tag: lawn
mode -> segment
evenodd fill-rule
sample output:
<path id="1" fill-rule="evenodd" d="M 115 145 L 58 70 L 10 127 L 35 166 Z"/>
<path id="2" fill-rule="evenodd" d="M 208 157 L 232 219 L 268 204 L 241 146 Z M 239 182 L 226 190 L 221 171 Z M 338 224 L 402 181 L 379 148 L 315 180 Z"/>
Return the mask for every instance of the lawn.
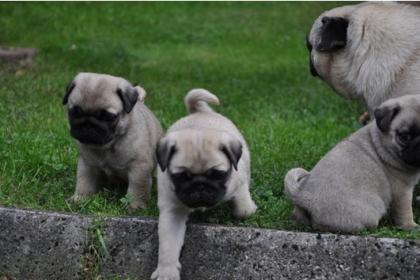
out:
<path id="1" fill-rule="evenodd" d="M 176 120 L 186 114 L 183 97 L 189 89 L 199 87 L 208 89 L 219 96 L 222 103 L 216 110 L 232 119 L 244 134 L 252 152 L 252 194 L 260 209 L 254 216 L 244 221 L 233 219 L 228 206 L 220 206 L 207 213 L 194 215 L 191 220 L 201 223 L 213 223 L 293 230 L 303 230 L 301 226 L 289 220 L 291 206 L 282 193 L 283 177 L 290 168 L 300 166 L 310 169 L 329 150 L 342 139 L 359 128 L 357 117 L 362 111 L 361 106 L 338 97 L 325 83 L 309 75 L 305 37 L 313 21 L 324 10 L 344 3 L 329 2 L 317 3 L 292 2 L 278 3 L 179 3 L 0 3 L 0 46 L 37 47 L 40 51 L 31 68 L 15 69 L 4 63 L 0 65 L 0 204 L 6 206 L 100 215 L 127 215 L 125 208 L 127 199 L 106 190 L 79 206 L 66 202 L 74 190 L 78 149 L 69 135 L 65 109 L 61 104 L 65 86 L 75 74 L 81 71 L 108 73 L 142 84 L 148 92 L 146 103 L 166 128 Z M 393 228 L 385 221 L 378 230 L 367 232 L 372 235 L 419 239 L 420 231 L 403 232 Z M 146 209 L 138 210 L 136 216 L 158 216 L 155 185 L 153 196 Z M 419 223 L 420 212 L 415 214 Z"/>

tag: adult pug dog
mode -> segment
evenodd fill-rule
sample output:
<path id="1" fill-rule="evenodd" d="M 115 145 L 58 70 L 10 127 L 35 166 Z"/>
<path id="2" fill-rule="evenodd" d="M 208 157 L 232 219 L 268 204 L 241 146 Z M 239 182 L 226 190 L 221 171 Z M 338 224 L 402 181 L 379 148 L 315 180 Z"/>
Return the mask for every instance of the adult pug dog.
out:
<path id="1" fill-rule="evenodd" d="M 396 225 L 404 229 L 411 229 L 417 226 L 413 218 L 412 205 L 413 190 L 420 177 L 420 95 L 408 95 L 402 97 L 391 99 L 382 104 L 374 113 L 376 121 L 362 128 L 341 142 L 322 158 L 310 172 L 300 168 L 290 170 L 285 177 L 285 194 L 295 203 L 294 216 L 298 219 L 318 230 L 340 232 L 357 232 L 367 228 L 376 228 L 379 221 L 390 209 Z"/>
<path id="2" fill-rule="evenodd" d="M 160 140 L 157 149 L 157 158 L 161 170 L 158 170 L 158 204 L 160 212 L 159 221 L 159 250 L 158 267 L 150 278 L 161 280 L 171 280 L 180 279 L 180 269 L 179 256 L 183 245 L 187 219 L 190 213 L 198 209 L 203 210 L 228 200 L 232 201 L 234 215 L 241 218 L 249 216 L 256 211 L 256 206 L 252 199 L 249 191 L 250 177 L 250 154 L 243 136 L 232 122 L 225 117 L 215 112 L 209 107 L 208 103 L 218 105 L 219 101 L 215 95 L 203 89 L 196 89 L 189 92 L 185 98 L 186 106 L 190 114 L 174 123 L 169 129 L 165 137 Z"/>
<path id="3" fill-rule="evenodd" d="M 123 78 L 103 74 L 89 73 L 80 73 L 69 83 L 62 103 L 68 106 L 68 117 L 70 125 L 70 133 L 77 141 L 80 152 L 77 169 L 77 175 L 76 190 L 71 200 L 77 202 L 96 193 L 102 184 L 128 185 L 127 193 L 131 200 L 128 210 L 133 210 L 144 206 L 149 196 L 152 180 L 152 173 L 156 165 L 155 150 L 158 141 L 163 134 L 161 126 L 153 114 L 143 103 L 146 92 L 140 87 L 135 87 Z"/>
<path id="4" fill-rule="evenodd" d="M 307 39 L 307 44 L 310 54 L 310 71 L 314 76 L 318 76 L 330 85 L 337 93 L 346 98 L 359 100 L 366 105 L 370 115 L 373 116 L 373 110 L 388 99 L 404 95 L 417 93 L 420 86 L 420 33 L 418 29 L 420 25 L 420 7 L 390 2 L 369 2 L 360 4 L 335 8 L 322 13 L 314 22 Z"/>

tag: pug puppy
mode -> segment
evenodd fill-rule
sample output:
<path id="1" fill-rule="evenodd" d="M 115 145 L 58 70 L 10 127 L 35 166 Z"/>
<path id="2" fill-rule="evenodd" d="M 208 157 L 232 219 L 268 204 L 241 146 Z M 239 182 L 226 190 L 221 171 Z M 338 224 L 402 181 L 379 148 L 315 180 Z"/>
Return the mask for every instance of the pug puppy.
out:
<path id="1" fill-rule="evenodd" d="M 158 266 L 150 278 L 161 280 L 173 280 L 180 279 L 180 267 L 179 259 L 184 240 L 186 225 L 189 214 L 196 210 L 204 210 L 215 206 L 224 201 L 232 201 L 233 207 L 233 213 L 236 217 L 243 218 L 247 217 L 255 212 L 257 208 L 249 193 L 250 175 L 250 154 L 245 140 L 234 124 L 227 118 L 213 111 L 208 104 L 218 105 L 219 101 L 216 96 L 204 89 L 193 89 L 186 95 L 185 100 L 189 115 L 179 120 L 170 127 L 165 137 L 160 140 L 156 150 L 159 167 L 158 174 L 158 204 L 160 212 L 158 233 L 159 237 L 159 251 Z"/>
<path id="2" fill-rule="evenodd" d="M 62 103 L 68 107 L 68 118 L 70 125 L 70 133 L 79 146 L 80 155 L 78 160 L 76 189 L 72 199 L 76 203 L 96 193 L 103 184 L 113 184 L 117 186 L 123 185 L 128 186 L 127 193 L 132 200 L 128 206 L 131 211 L 145 206 L 145 202 L 149 198 L 152 181 L 152 173 L 156 165 L 155 148 L 163 133 L 160 123 L 153 114 L 143 103 L 146 93 L 140 86 L 135 87 L 123 78 L 103 74 L 89 73 L 80 73 L 69 83 Z"/>
<path id="3" fill-rule="evenodd" d="M 403 229 L 409 230 L 419 226 L 414 222 L 412 207 L 413 190 L 420 177 L 420 95 L 408 95 L 387 101 L 374 111 L 376 121 L 362 128 L 341 142 L 322 158 L 310 172 L 300 168 L 290 169 L 285 178 L 285 194 L 291 199 L 295 206 L 294 217 L 320 231 L 355 233 L 367 228 L 375 228 L 383 216 L 390 210 L 393 216 L 395 224 Z"/>
<path id="4" fill-rule="evenodd" d="M 371 117 L 374 109 L 388 99 L 409 94 L 415 94 L 420 86 L 420 33 L 417 29 L 420 25 L 420 7 L 390 2 L 368 2 L 360 4 L 340 7 L 323 12 L 315 21 L 307 38 L 307 46 L 310 53 L 310 61 L 309 65 L 311 74 L 319 77 L 332 87 L 337 93 L 346 98 L 360 100 L 367 108 Z"/>

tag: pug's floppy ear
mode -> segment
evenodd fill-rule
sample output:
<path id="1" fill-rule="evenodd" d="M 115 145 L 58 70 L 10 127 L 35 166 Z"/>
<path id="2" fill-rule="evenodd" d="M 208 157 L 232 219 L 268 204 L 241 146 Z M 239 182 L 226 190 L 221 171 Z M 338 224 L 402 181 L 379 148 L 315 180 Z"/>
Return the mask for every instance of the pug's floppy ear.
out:
<path id="1" fill-rule="evenodd" d="M 139 95 L 139 94 L 136 88 L 134 87 L 129 86 L 124 89 L 119 88 L 117 89 L 117 93 L 122 102 L 124 111 L 129 114 L 137 102 Z"/>
<path id="2" fill-rule="evenodd" d="M 392 103 L 394 104 L 384 104 L 375 109 L 374 114 L 377 126 L 383 133 L 387 133 L 389 131 L 392 121 L 398 113 L 400 110 L 400 106 L 396 103 Z"/>
<path id="3" fill-rule="evenodd" d="M 320 41 L 316 48 L 318 51 L 323 52 L 334 51 L 345 47 L 347 42 L 347 32 L 349 23 L 348 19 L 341 17 L 323 17 L 321 21 L 322 21 L 322 27 L 320 37 Z"/>
<path id="4" fill-rule="evenodd" d="M 66 89 L 65 93 L 62 104 L 65 105 L 69 102 L 68 101 L 69 97 L 75 86 L 75 81 L 73 80 L 71 80 L 67 86 Z"/>
<path id="5" fill-rule="evenodd" d="M 236 170 L 237 170 L 237 166 L 240 159 L 242 155 L 242 144 L 239 140 L 235 139 L 232 139 L 226 143 L 221 145 L 221 150 L 227 157 L 234 168 Z"/>
<path id="6" fill-rule="evenodd" d="M 156 153 L 157 161 L 162 171 L 165 171 L 169 165 L 170 161 L 172 157 L 176 151 L 176 147 L 175 142 L 171 140 L 167 137 L 163 137 L 158 143 L 156 149 Z"/>

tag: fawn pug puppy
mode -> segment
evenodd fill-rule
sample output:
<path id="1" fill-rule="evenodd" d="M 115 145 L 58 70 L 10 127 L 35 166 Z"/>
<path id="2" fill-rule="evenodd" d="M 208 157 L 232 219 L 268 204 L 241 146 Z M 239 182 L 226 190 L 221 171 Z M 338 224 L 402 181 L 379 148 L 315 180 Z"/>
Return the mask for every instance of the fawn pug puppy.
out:
<path id="1" fill-rule="evenodd" d="M 313 76 L 318 76 L 331 86 L 337 93 L 348 99 L 358 99 L 366 105 L 370 115 L 373 116 L 373 110 L 388 99 L 404 95 L 416 93 L 420 86 L 420 33 L 417 29 L 420 25 L 420 7 L 390 2 L 368 2 L 360 4 L 340 7 L 323 12 L 315 21 L 307 38 L 307 46 L 310 53 L 310 69 Z"/>
<path id="2" fill-rule="evenodd" d="M 413 218 L 412 206 L 413 190 L 420 177 L 420 95 L 407 95 L 402 97 L 391 99 L 382 104 L 374 113 L 376 121 L 362 128 L 341 142 L 322 158 L 310 172 L 300 168 L 290 169 L 285 178 L 285 193 L 295 205 L 294 214 L 296 218 L 318 230 L 338 232 L 357 232 L 367 228 L 375 228 L 383 216 L 390 210 L 393 216 L 395 224 L 404 229 L 412 229 L 417 226 Z"/>
<path id="3" fill-rule="evenodd" d="M 158 267 L 150 278 L 161 280 L 171 280 L 180 279 L 180 265 L 179 260 L 181 249 L 183 245 L 187 219 L 190 213 L 198 209 L 203 210 L 228 200 L 232 201 L 234 215 L 241 218 L 246 217 L 254 213 L 257 208 L 249 193 L 250 175 L 250 154 L 245 140 L 234 124 L 227 118 L 213 111 L 207 104 L 219 105 L 219 101 L 216 96 L 204 89 L 196 89 L 190 91 L 184 98 L 189 115 L 180 119 L 170 127 L 165 137 L 160 140 L 156 152 L 159 165 L 162 170 L 158 170 L 158 204 L 160 212 L 158 233 L 159 237 L 159 250 Z"/>
<path id="4" fill-rule="evenodd" d="M 152 173 L 156 165 L 155 150 L 158 141 L 163 134 L 160 124 L 153 114 L 143 103 L 146 93 L 140 86 L 134 87 L 127 81 L 121 78 L 103 74 L 89 73 L 79 73 L 68 85 L 63 102 L 68 108 L 68 117 L 70 125 L 70 134 L 76 139 L 80 152 L 77 169 L 77 175 L 76 190 L 71 200 L 77 202 L 96 193 L 101 184 L 106 183 L 128 185 L 127 193 L 132 199 L 129 205 L 129 210 L 134 210 L 144 206 L 149 196 L 152 180 Z"/>

